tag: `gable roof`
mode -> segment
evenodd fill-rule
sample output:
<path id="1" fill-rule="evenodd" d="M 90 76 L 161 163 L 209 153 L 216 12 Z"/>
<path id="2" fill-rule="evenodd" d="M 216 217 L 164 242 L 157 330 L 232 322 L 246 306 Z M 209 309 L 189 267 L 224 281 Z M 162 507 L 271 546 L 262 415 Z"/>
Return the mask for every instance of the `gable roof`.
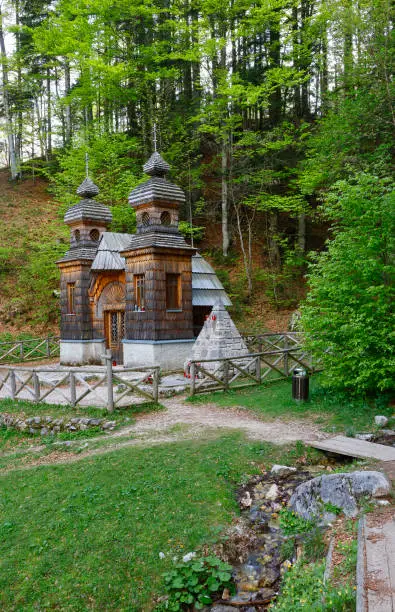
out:
<path id="1" fill-rule="evenodd" d="M 216 304 L 220 301 L 227 306 L 231 305 L 231 302 L 221 283 L 212 267 L 200 254 L 196 253 L 192 258 L 192 298 L 194 306 L 212 306 Z M 103 232 L 93 263 L 92 262 L 91 271 L 102 271 L 107 270 L 116 271 L 125 269 L 125 259 L 119 254 L 123 251 L 135 246 L 135 240 L 141 246 L 141 235 L 110 232 Z M 169 246 L 169 236 L 160 235 L 158 239 L 164 239 L 163 246 Z M 187 246 L 182 237 L 180 237 L 184 246 Z M 172 246 L 179 246 L 179 244 L 171 245 Z"/>

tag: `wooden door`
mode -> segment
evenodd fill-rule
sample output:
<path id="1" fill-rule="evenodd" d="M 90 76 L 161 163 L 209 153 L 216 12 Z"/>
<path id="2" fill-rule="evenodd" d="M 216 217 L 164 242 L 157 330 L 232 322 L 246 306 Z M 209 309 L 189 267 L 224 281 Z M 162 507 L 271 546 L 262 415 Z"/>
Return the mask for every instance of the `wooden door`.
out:
<path id="1" fill-rule="evenodd" d="M 124 337 L 124 326 L 125 312 L 118 310 L 116 311 L 105 311 L 105 317 L 106 347 L 112 350 L 113 359 L 118 364 L 123 364 L 123 349 L 122 340 Z"/>

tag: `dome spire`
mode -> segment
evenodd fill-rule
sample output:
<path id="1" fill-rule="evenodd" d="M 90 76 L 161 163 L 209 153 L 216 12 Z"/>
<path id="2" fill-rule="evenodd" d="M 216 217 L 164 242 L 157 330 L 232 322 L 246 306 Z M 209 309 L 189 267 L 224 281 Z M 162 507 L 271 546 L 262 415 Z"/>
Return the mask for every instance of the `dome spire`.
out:
<path id="1" fill-rule="evenodd" d="M 77 190 L 77 195 L 84 199 L 89 199 L 93 198 L 98 195 L 99 189 L 93 182 L 89 177 L 86 177 L 80 185 Z"/>

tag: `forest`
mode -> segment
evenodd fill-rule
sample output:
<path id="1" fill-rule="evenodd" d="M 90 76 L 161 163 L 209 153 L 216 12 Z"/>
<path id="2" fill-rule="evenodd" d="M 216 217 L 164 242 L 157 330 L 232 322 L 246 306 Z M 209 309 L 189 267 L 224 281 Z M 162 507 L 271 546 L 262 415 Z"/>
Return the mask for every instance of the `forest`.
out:
<path id="1" fill-rule="evenodd" d="M 112 231 L 134 231 L 134 212 L 127 204 L 127 194 L 143 179 L 142 166 L 152 151 L 154 126 L 159 150 L 172 167 L 171 178 L 188 194 L 180 228 L 196 245 L 204 236 L 235 305 L 247 311 L 257 293 L 266 292 L 275 308 L 301 309 L 301 326 L 312 349 L 325 354 L 327 377 L 331 384 L 364 392 L 386 391 L 391 387 L 394 206 L 393 184 L 394 90 L 393 14 L 390 0 L 56 0 L 1 0 L 0 9 L 1 94 L 0 99 L 0 157 L 10 180 L 19 183 L 28 177 L 45 177 L 55 201 L 58 229 L 25 252 L 18 252 L 5 240 L 0 246 L 0 276 L 5 297 L 17 289 L 6 287 L 9 271 L 20 268 L 21 292 L 40 291 L 35 315 L 45 326 L 56 318 L 56 305 L 49 307 L 47 297 L 57 285 L 55 260 L 68 246 L 62 219 L 65 209 L 78 199 L 75 192 L 89 165 L 89 173 L 100 189 L 100 200 L 113 208 Z M 299 305 L 305 281 L 307 273 L 307 295 Z M 237 257 L 238 277 L 229 272 Z"/>

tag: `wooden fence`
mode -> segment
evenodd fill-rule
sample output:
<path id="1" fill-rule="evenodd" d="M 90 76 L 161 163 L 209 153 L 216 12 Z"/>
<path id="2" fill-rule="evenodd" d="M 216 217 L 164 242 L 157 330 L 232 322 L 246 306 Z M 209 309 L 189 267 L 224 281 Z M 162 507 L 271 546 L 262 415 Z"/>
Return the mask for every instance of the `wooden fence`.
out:
<path id="1" fill-rule="evenodd" d="M 257 353 L 268 351 L 279 350 L 298 347 L 302 346 L 303 336 L 302 332 L 281 332 L 275 333 L 269 332 L 261 334 L 252 334 L 245 332 L 240 332 L 248 348 L 250 353 L 256 352 Z"/>
<path id="2" fill-rule="evenodd" d="M 39 360 L 59 356 L 59 349 L 60 337 L 47 337 L 43 339 L 41 338 L 30 339 L 12 342 L 0 342 L 0 363 L 14 363 L 18 362 Z"/>
<path id="3" fill-rule="evenodd" d="M 318 364 L 313 364 L 310 354 L 301 347 L 296 345 L 294 347 L 248 354 L 235 358 L 215 359 L 195 361 L 190 362 L 190 395 L 220 390 L 226 391 L 232 389 L 260 384 L 265 380 L 271 381 L 284 379 L 291 375 L 296 368 L 301 367 L 310 373 L 318 370 Z"/>
<path id="4" fill-rule="evenodd" d="M 8 367 L 0 366 L 0 397 L 29 400 L 36 402 L 45 402 L 75 406 L 79 405 L 102 406 L 106 407 L 109 411 L 113 411 L 115 407 L 127 406 L 142 398 L 157 403 L 159 391 L 160 366 L 133 368 L 113 368 L 111 354 L 107 352 L 105 359 L 106 363 L 105 367 L 73 368 L 64 368 L 60 369 Z"/>

